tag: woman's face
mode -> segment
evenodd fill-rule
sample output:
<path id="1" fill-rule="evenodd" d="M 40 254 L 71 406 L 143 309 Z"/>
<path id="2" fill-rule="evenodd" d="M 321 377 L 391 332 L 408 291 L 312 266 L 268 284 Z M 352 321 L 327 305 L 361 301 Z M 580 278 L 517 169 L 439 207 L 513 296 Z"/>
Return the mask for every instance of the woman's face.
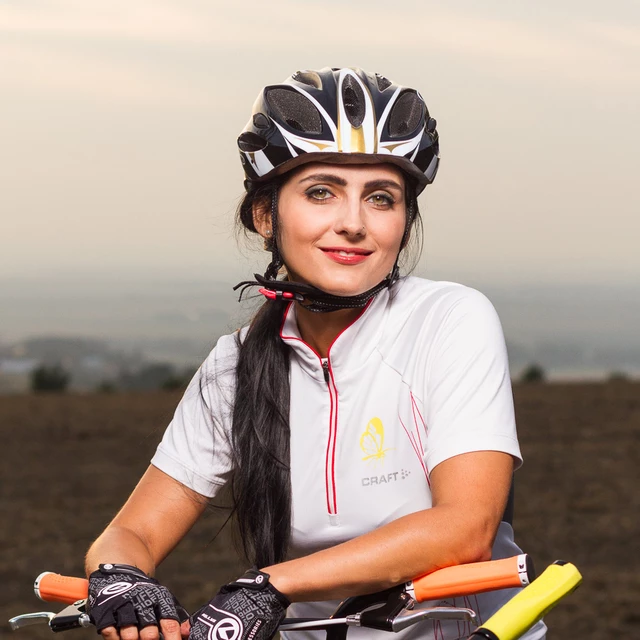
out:
<path id="1" fill-rule="evenodd" d="M 383 280 L 390 272 L 398 255 L 405 227 L 406 212 L 405 201 L 405 182 L 401 171 L 391 164 L 361 165 L 334 165 L 322 163 L 310 163 L 293 172 L 280 190 L 278 212 L 279 235 L 278 245 L 291 279 L 313 285 L 333 295 L 349 296 L 363 293 Z M 263 237 L 270 226 L 269 216 L 264 216 L 256 226 Z"/>

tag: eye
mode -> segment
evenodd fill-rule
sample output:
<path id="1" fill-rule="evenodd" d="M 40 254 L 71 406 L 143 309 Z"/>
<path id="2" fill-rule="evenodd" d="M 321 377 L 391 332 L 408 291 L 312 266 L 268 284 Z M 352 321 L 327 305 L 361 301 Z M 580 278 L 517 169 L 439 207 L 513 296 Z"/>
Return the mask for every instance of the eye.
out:
<path id="1" fill-rule="evenodd" d="M 305 195 L 309 198 L 313 200 L 320 201 L 325 201 L 334 196 L 326 187 L 316 186 L 317 187 L 312 187 L 305 192 Z"/>
<path id="2" fill-rule="evenodd" d="M 370 195 L 366 200 L 377 207 L 382 208 L 392 208 L 396 201 L 392 196 L 387 193 L 375 193 Z"/>

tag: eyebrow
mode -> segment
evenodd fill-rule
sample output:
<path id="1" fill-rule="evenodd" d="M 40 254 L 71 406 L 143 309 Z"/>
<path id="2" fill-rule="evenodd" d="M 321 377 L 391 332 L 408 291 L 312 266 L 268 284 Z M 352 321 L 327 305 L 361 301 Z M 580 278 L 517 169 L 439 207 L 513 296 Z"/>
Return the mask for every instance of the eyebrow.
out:
<path id="1" fill-rule="evenodd" d="M 332 174 L 313 174 L 301 180 L 300 179 L 300 183 L 310 181 L 314 181 L 331 183 L 336 184 L 340 186 L 347 186 L 347 181 L 340 177 Z"/>
<path id="2" fill-rule="evenodd" d="M 365 188 L 395 188 L 403 192 L 402 186 L 397 182 L 393 180 L 385 179 L 380 179 L 378 180 L 373 180 L 365 183 Z"/>
<path id="3" fill-rule="evenodd" d="M 300 183 L 311 181 L 323 182 L 335 184 L 341 186 L 347 186 L 347 181 L 341 177 L 331 174 L 324 174 L 313 174 L 302 179 Z M 363 186 L 367 189 L 372 188 L 395 188 L 403 192 L 403 188 L 397 181 L 386 179 L 378 179 L 376 180 L 369 181 Z"/>

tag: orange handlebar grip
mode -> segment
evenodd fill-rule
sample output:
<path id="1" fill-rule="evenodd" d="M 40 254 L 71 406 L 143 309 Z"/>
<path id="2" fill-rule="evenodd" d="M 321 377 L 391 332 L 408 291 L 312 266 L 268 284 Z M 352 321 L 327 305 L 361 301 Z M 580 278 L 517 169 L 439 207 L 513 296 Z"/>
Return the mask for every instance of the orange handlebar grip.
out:
<path id="1" fill-rule="evenodd" d="M 37 577 L 34 584 L 34 591 L 37 597 L 44 601 L 71 604 L 79 600 L 87 598 L 88 594 L 88 580 L 81 578 L 65 576 L 50 572 L 44 572 Z"/>
<path id="2" fill-rule="evenodd" d="M 407 590 L 417 602 L 470 595 L 500 589 L 526 586 L 535 578 L 532 561 L 526 553 L 513 557 L 497 560 L 447 567 L 421 577 L 414 580 L 407 585 Z"/>

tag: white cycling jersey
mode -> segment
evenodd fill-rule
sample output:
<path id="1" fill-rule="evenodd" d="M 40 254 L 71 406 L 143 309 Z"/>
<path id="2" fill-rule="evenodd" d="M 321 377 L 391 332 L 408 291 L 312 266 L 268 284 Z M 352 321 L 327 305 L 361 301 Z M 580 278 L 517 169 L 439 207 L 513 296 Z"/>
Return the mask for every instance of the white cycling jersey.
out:
<path id="1" fill-rule="evenodd" d="M 294 303 L 287 307 L 280 336 L 291 348 L 290 388 L 291 478 L 293 496 L 291 557 L 303 555 L 349 540 L 407 514 L 431 507 L 430 472 L 442 461 L 467 452 L 490 450 L 508 453 L 520 464 L 506 347 L 497 314 L 485 295 L 463 285 L 406 277 L 377 295 L 352 324 L 336 338 L 324 360 L 299 337 Z M 228 444 L 234 395 L 234 369 L 237 356 L 237 334 L 222 337 L 186 391 L 152 461 L 153 465 L 206 497 L 215 496 L 231 474 Z M 471 632 L 468 625 L 452 622 L 420 624 L 399 634 L 401 639 L 426 638 L 450 640 Z M 515 590 L 504 590 L 456 600 L 455 606 L 471 606 L 483 621 L 512 596 Z M 502 522 L 493 549 L 494 559 L 520 554 L 510 525 Z M 299 617 L 328 616 L 337 604 L 333 602 L 294 603 L 288 615 Z M 351 640 L 389 638 L 386 633 L 354 628 L 349 631 Z M 300 640 L 324 638 L 324 632 L 293 632 L 282 636 Z M 525 636 L 531 640 L 544 638 L 545 628 L 541 622 Z"/>

